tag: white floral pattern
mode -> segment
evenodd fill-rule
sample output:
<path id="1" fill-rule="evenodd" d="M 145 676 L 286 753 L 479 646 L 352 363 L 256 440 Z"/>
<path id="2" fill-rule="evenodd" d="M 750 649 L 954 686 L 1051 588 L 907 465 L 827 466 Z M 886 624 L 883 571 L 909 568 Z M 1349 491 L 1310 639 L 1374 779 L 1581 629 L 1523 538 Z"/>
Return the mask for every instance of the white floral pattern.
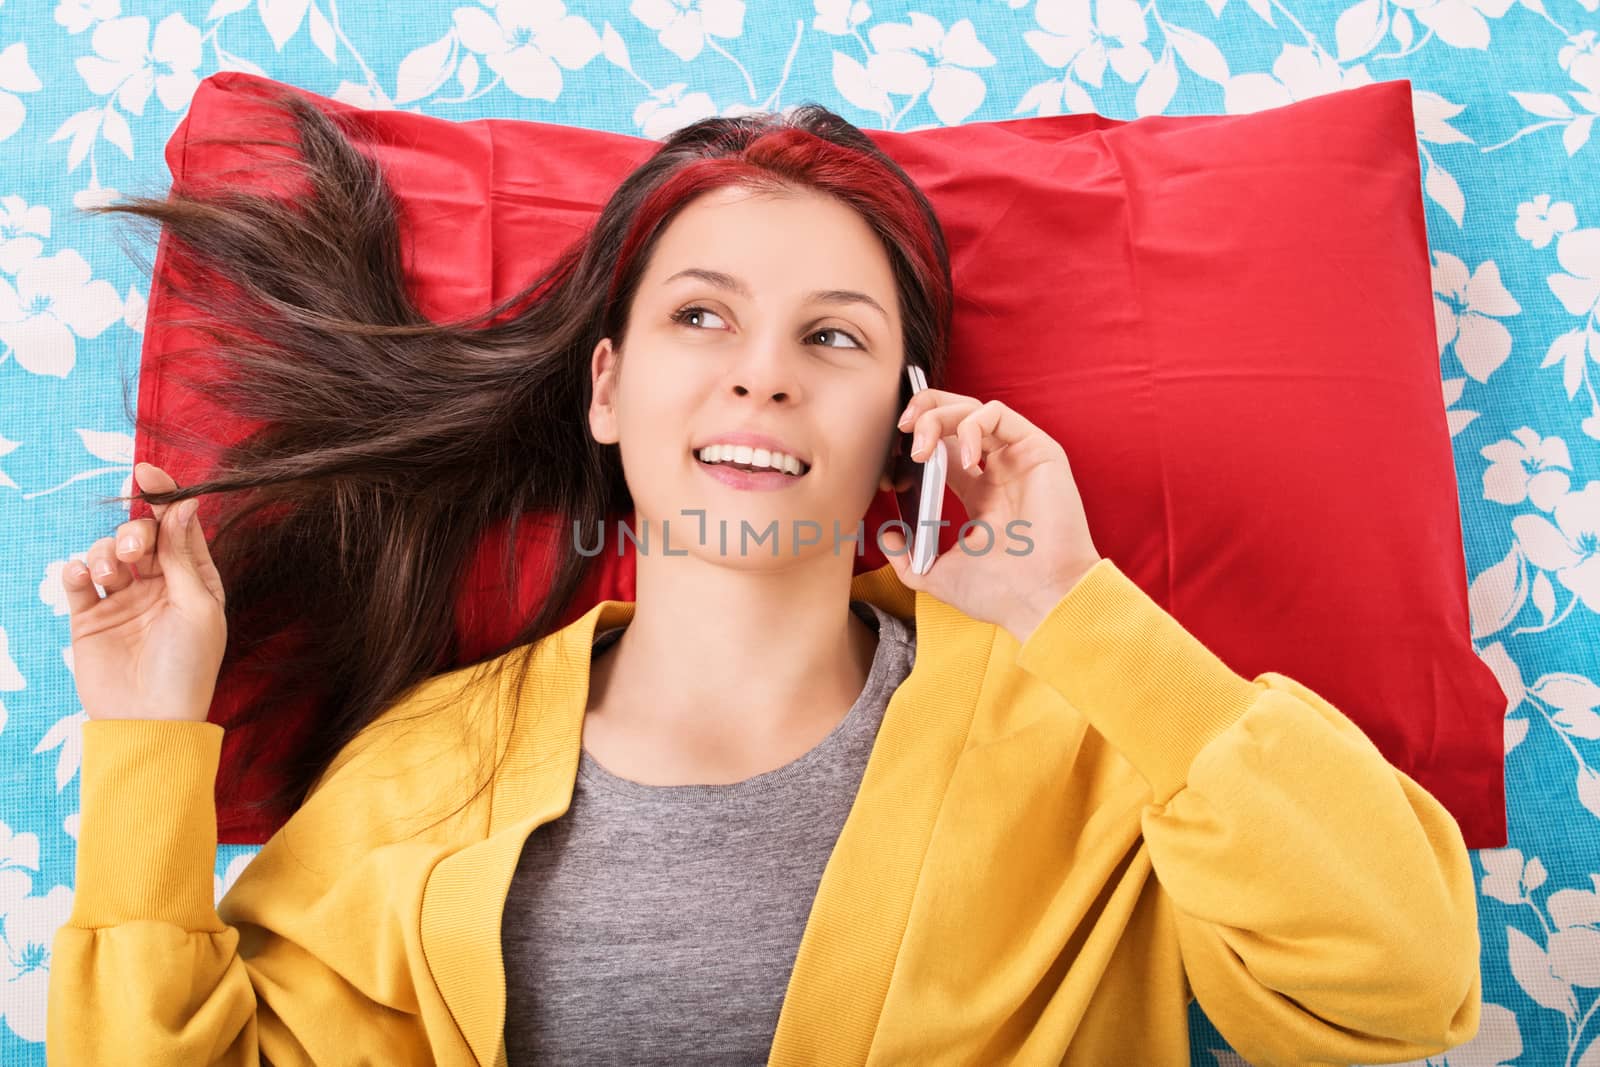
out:
<path id="1" fill-rule="evenodd" d="M 27 263 L 37 258 L 44 248 L 42 239 L 50 236 L 51 215 L 48 207 L 41 205 L 28 205 L 19 195 L 0 196 L 0 270 L 14 275 Z"/>
<path id="2" fill-rule="evenodd" d="M 95 0 L 4 0 L 0 80 L 0 368 L 0 551 L 10 594 L 0 615 L 0 742 L 7 789 L 0 800 L 0 1064 L 41 1065 L 51 935 L 71 910 L 82 711 L 75 703 L 61 569 L 123 516 L 98 498 L 130 491 L 133 445 L 116 376 L 141 343 L 148 282 L 84 208 L 167 182 L 162 150 L 204 76 L 232 69 L 282 79 L 362 107 L 407 109 L 459 120 L 508 115 L 660 138 L 696 119 L 823 102 L 863 127 L 898 130 L 1095 110 L 1116 117 L 1246 113 L 1384 80 L 1411 80 L 1435 306 L 1442 404 L 1458 466 L 1472 640 L 1503 689 L 1511 845 L 1474 854 L 1479 871 L 1485 1005 L 1478 1038 L 1426 1063 L 1431 1067 L 1548 1063 L 1600 1067 L 1600 514 L 1600 196 L 1592 131 L 1600 109 L 1600 0 L 995 0 L 888 5 L 867 0 L 600 0 L 455 0 L 357 4 L 347 0 L 211 0 L 191 5 Z M 1242 1064 L 1196 1005 L 1191 1008 L 1195 1063 Z M 218 900 L 258 850 L 223 845 L 214 880 Z"/>
<path id="3" fill-rule="evenodd" d="M 26 119 L 26 105 L 18 93 L 34 93 L 43 89 L 43 84 L 29 64 L 26 42 L 17 41 L 0 49 L 0 141 L 7 139 L 19 130 Z"/>
<path id="4" fill-rule="evenodd" d="M 1513 0 L 1393 0 L 1397 7 L 1412 11 L 1417 21 L 1436 33 L 1441 40 L 1457 48 L 1471 48 L 1486 50 L 1490 43 L 1490 28 L 1488 19 L 1505 15 Z"/>
<path id="5" fill-rule="evenodd" d="M 729 39 L 739 37 L 742 32 L 746 5 L 740 0 L 634 0 L 628 11 L 657 34 L 660 45 L 687 62 L 696 59 L 711 37 Z"/>
<path id="6" fill-rule="evenodd" d="M 457 7 L 453 15 L 455 28 L 465 49 L 480 56 L 513 93 L 523 97 L 552 101 L 557 99 L 563 88 L 561 69 L 579 70 L 600 52 L 600 41 L 592 26 L 579 15 L 568 15 L 560 0 L 501 0 L 491 13 L 480 7 Z"/>
<path id="7" fill-rule="evenodd" d="M 134 115 L 141 115 L 153 89 L 168 111 L 184 110 L 199 81 L 195 73 L 201 59 L 201 33 L 178 12 L 161 19 L 151 42 L 149 20 L 143 16 L 111 19 L 95 26 L 92 43 L 95 54 L 78 58 L 76 66 L 92 93 L 104 96 L 115 94 L 118 105 Z"/>
<path id="8" fill-rule="evenodd" d="M 113 287 L 103 280 L 90 280 L 91 267 L 77 251 L 69 248 L 46 257 L 35 257 L 21 264 L 15 275 L 15 284 L 0 277 L 0 340 L 26 371 L 65 378 L 75 365 L 77 339 L 95 339 L 122 315 L 124 305 Z"/>
<path id="9" fill-rule="evenodd" d="M 42 1044 L 44 1039 L 46 994 L 49 977 L 47 962 L 54 932 L 70 915 L 73 891 L 60 883 L 37 895 L 34 874 L 40 870 L 40 843 L 37 834 L 15 831 L 0 821 L 0 950 L 0 989 L 7 991 L 0 999 L 0 1024 L 21 1041 Z"/>
<path id="10" fill-rule="evenodd" d="M 1472 378 L 1483 383 L 1509 356 L 1512 343 L 1511 332 L 1496 318 L 1520 314 L 1522 308 L 1501 283 L 1497 266 L 1492 260 L 1485 261 L 1469 276 L 1466 266 L 1459 258 L 1447 252 L 1435 249 L 1432 273 L 1437 338 L 1441 355 L 1448 346 L 1455 344 L 1457 357 Z"/>

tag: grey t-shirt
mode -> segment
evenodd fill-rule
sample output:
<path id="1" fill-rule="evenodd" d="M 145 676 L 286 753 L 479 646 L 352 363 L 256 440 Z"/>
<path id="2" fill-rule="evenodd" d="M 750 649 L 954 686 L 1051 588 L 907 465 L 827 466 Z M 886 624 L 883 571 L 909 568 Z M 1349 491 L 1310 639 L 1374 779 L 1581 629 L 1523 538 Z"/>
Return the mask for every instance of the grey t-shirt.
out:
<path id="1" fill-rule="evenodd" d="M 866 686 L 841 722 L 814 748 L 784 766 L 732 784 L 649 785 L 617 777 L 583 751 L 571 803 L 565 815 L 534 830 L 524 847 L 503 912 L 502 941 L 507 983 L 506 1045 L 510 1064 L 765 1064 L 800 942 L 826 864 L 853 803 L 888 700 L 910 671 L 915 653 L 915 627 L 865 601 L 851 600 L 850 607 L 880 635 Z M 596 637 L 597 653 L 623 632 L 618 626 Z"/>

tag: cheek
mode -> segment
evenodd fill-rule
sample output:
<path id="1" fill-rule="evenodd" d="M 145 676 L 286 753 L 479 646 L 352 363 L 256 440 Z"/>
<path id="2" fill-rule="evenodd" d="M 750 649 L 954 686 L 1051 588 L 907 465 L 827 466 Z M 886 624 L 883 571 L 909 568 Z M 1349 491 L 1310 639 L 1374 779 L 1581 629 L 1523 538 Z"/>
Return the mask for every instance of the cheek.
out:
<path id="1" fill-rule="evenodd" d="M 657 445 L 680 439 L 686 445 L 698 422 L 697 408 L 706 395 L 707 384 L 696 381 L 690 373 L 675 372 L 662 361 L 628 379 L 619 406 L 619 415 L 623 423 L 622 430 L 625 436 L 632 430 L 641 441 L 647 440 Z"/>
<path id="2" fill-rule="evenodd" d="M 856 481 L 876 483 L 886 464 L 891 438 L 888 432 L 879 425 L 882 418 L 879 414 L 862 411 L 847 427 L 836 431 L 838 436 L 828 443 L 828 453 L 835 466 L 849 471 Z"/>

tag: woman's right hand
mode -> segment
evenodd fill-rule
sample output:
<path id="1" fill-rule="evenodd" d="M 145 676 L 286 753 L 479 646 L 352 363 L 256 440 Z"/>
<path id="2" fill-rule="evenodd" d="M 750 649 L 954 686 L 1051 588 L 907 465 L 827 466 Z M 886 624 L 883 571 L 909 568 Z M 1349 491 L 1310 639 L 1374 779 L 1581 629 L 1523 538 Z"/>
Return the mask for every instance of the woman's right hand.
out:
<path id="1" fill-rule="evenodd" d="M 123 522 L 115 536 L 98 539 L 87 552 L 88 566 L 71 559 L 61 573 L 69 607 L 74 680 L 84 709 L 90 719 L 146 719 L 206 722 L 226 644 L 223 581 L 212 560 L 200 521 L 181 524 L 182 513 L 198 507 L 198 498 L 174 504 L 151 506 L 155 517 Z M 139 463 L 133 473 L 142 491 L 170 491 L 178 487 L 172 477 L 150 463 Z M 107 591 L 103 598 L 95 588 L 96 582 Z"/>

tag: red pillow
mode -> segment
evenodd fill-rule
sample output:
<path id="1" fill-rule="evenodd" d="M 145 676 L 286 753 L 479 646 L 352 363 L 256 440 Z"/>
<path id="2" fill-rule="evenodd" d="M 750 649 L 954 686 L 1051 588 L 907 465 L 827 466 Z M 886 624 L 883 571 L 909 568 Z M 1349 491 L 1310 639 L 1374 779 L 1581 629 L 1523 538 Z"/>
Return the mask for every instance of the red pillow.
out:
<path id="1" fill-rule="evenodd" d="M 1011 405 L 1058 439 L 1071 457 L 1097 547 L 1241 676 L 1278 670 L 1318 690 L 1360 726 L 1391 762 L 1422 784 L 1455 815 L 1472 849 L 1506 844 L 1500 687 L 1470 645 L 1465 566 L 1451 446 L 1441 391 L 1426 233 L 1409 80 L 1373 84 L 1246 115 L 1114 119 L 1084 113 L 900 132 L 867 131 L 927 192 L 948 232 L 957 297 L 948 388 Z M 421 307 L 433 317 L 467 316 L 516 291 L 588 227 L 617 183 L 657 146 L 644 138 L 529 121 L 490 118 L 460 123 L 404 112 L 365 112 L 363 134 L 400 196 L 412 234 L 407 273 Z M 205 78 L 165 152 L 175 180 L 237 180 L 255 148 L 197 141 L 249 133 L 270 80 L 229 71 Z M 144 342 L 140 417 L 216 425 L 220 439 L 239 429 L 160 373 L 155 360 L 187 339 L 163 328 L 162 241 Z M 475 591 L 497 573 L 485 564 L 458 605 L 464 664 L 516 627 Z M 633 558 L 609 551 L 568 617 L 575 618 L 601 599 L 633 599 Z M 218 811 L 223 843 L 260 843 L 272 830 L 245 812 Z M 187 482 L 205 473 L 198 457 L 164 454 L 141 434 L 135 452 Z M 868 531 L 895 514 L 883 493 L 866 516 Z M 886 562 L 868 537 L 857 573 Z M 521 610 L 532 613 L 544 589 L 525 588 Z M 224 746 L 225 775 L 249 758 Z M 554 539 L 518 546 L 533 556 L 556 548 Z M 957 524 L 966 517 L 952 493 L 945 511 Z M 327 110 L 358 109 L 307 93 Z"/>

